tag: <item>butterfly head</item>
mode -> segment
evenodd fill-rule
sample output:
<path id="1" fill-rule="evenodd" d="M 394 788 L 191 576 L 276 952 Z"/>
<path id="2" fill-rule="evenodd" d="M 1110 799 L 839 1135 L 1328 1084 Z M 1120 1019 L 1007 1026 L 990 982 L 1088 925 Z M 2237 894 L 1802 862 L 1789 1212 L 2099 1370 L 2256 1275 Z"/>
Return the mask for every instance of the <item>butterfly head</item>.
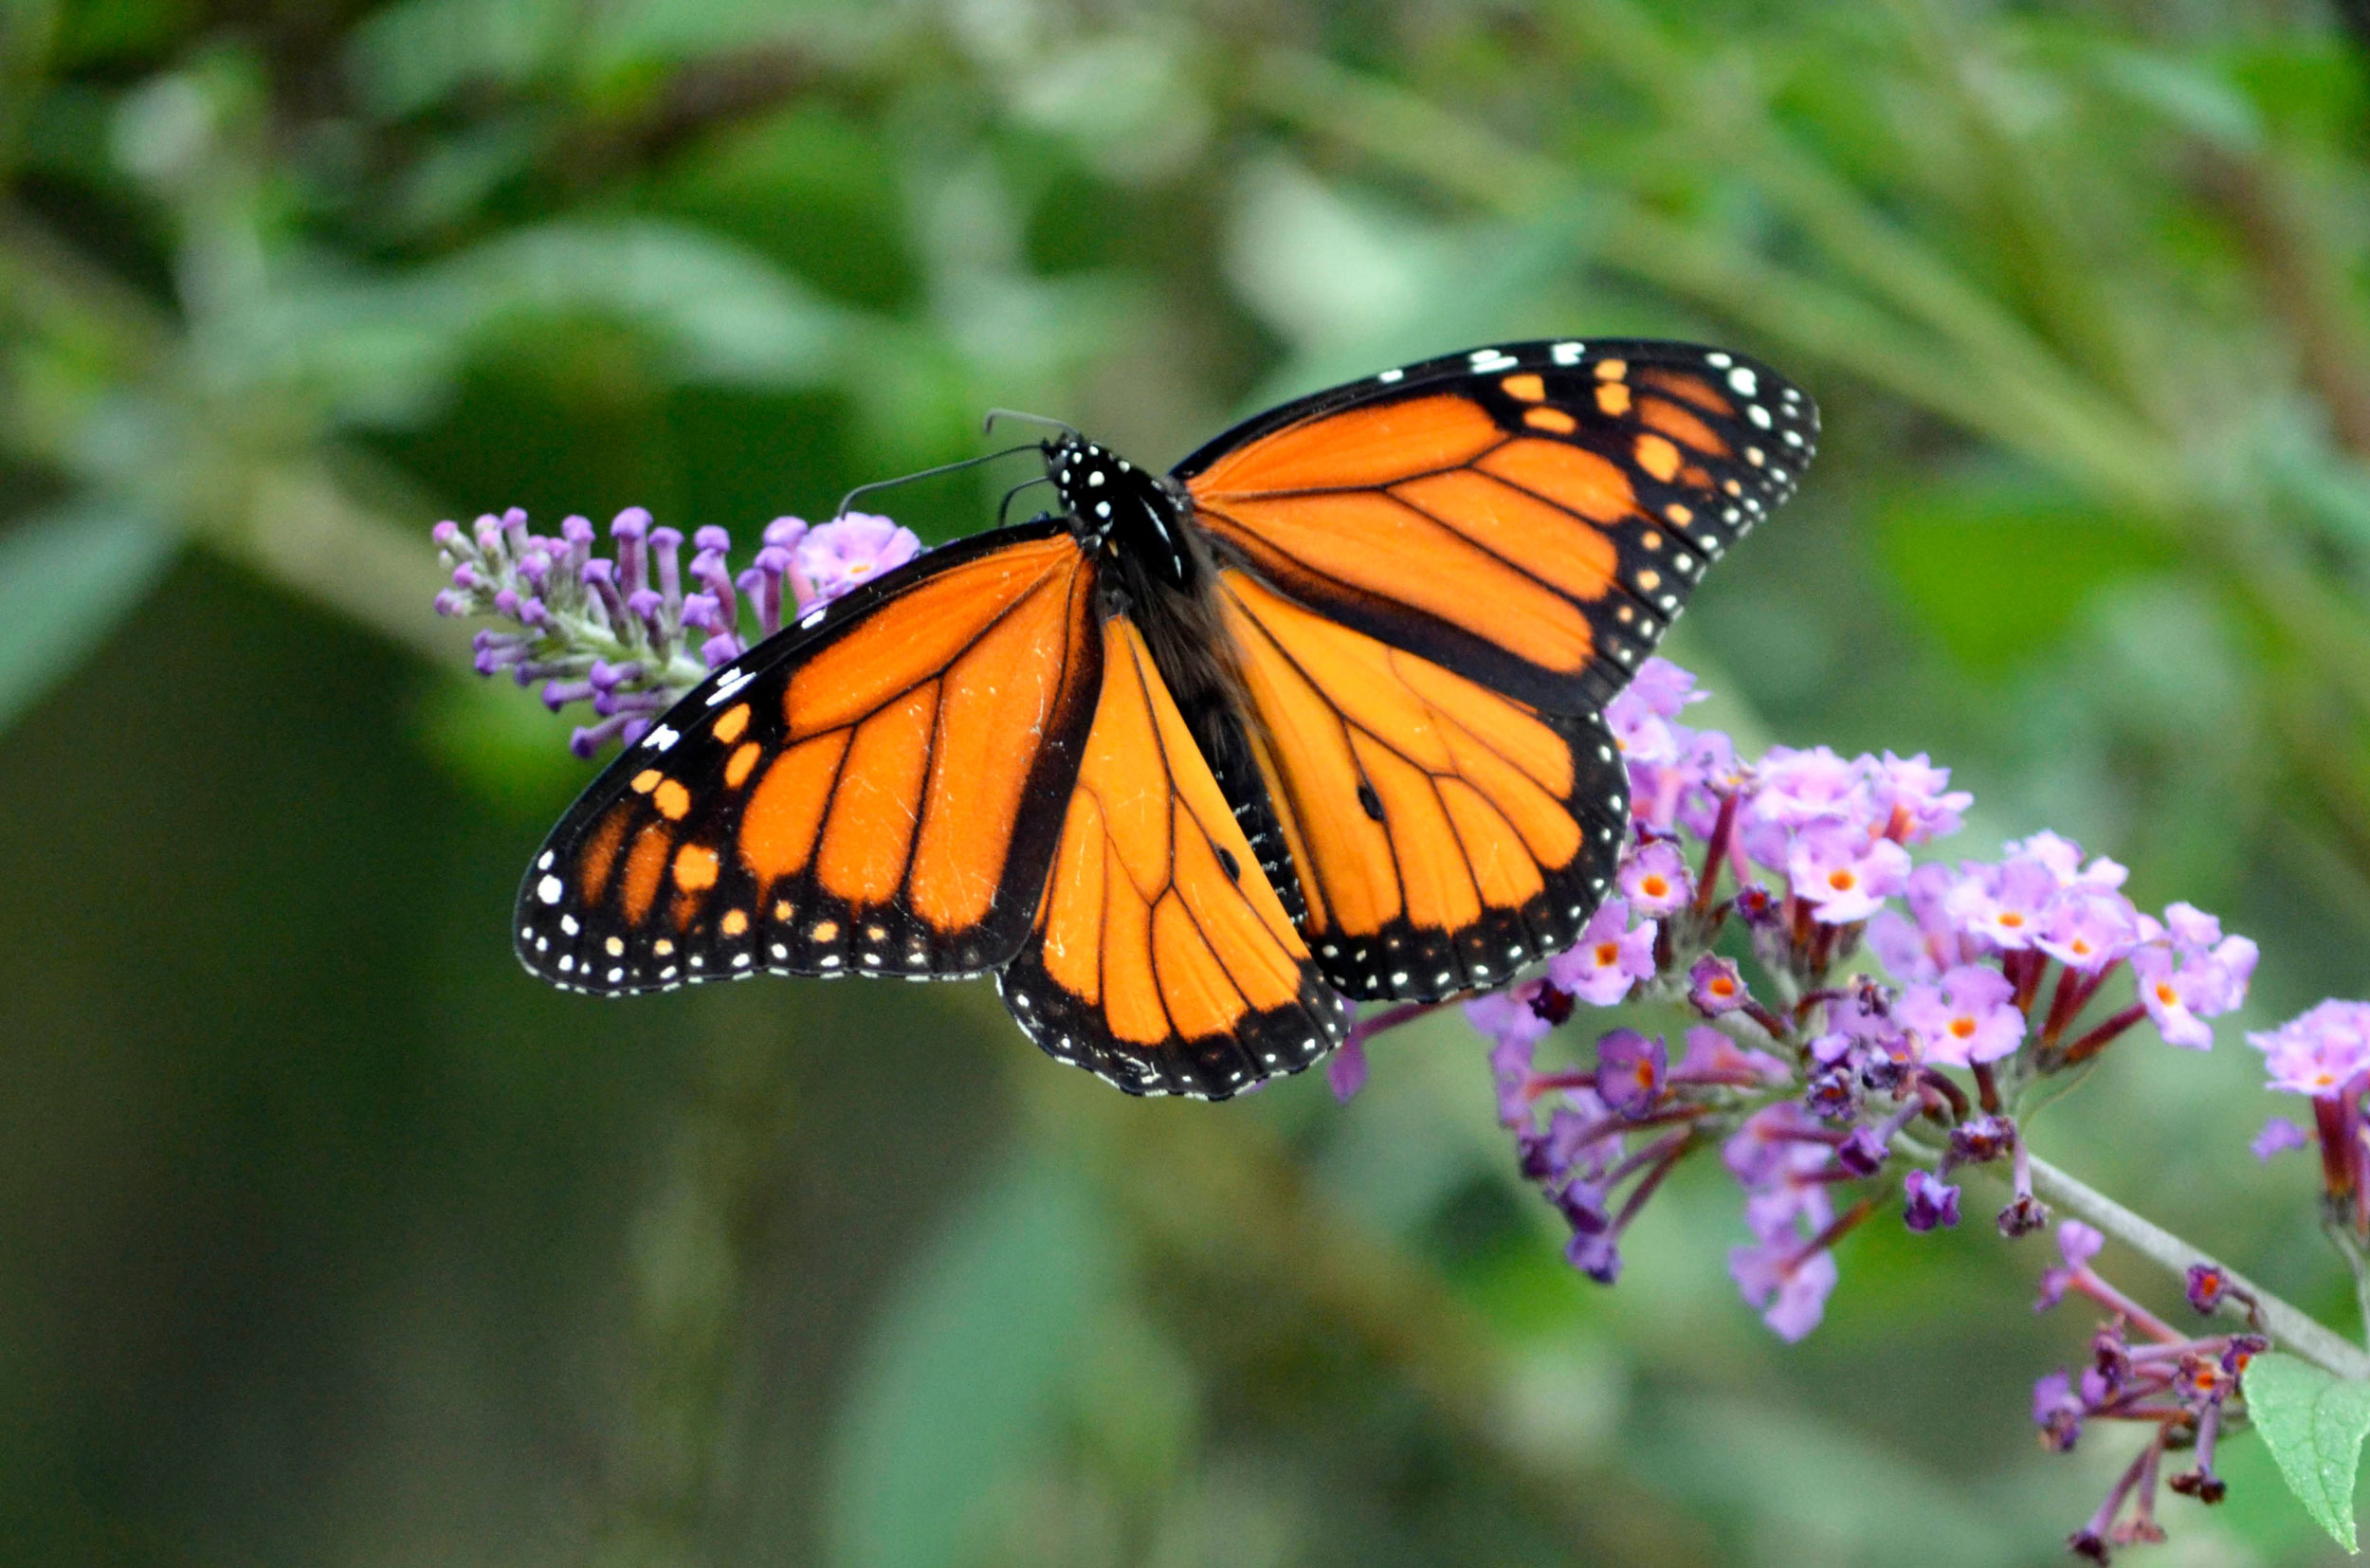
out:
<path id="1" fill-rule="evenodd" d="M 1191 553 L 1184 538 L 1179 499 L 1158 475 L 1137 466 L 1107 448 L 1071 432 L 1046 447 L 1047 472 L 1060 497 L 1074 535 L 1090 549 L 1125 556 L 1159 576 L 1182 583 L 1191 579 Z"/>

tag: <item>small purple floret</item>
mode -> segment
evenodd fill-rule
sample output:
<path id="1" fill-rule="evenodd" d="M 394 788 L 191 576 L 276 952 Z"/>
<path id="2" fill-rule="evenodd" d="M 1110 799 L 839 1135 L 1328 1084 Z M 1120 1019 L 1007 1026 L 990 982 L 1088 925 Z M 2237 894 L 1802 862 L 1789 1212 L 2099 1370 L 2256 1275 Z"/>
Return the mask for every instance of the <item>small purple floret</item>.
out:
<path id="1" fill-rule="evenodd" d="M 1910 1172 L 1905 1181 L 1905 1223 L 1910 1231 L 1923 1233 L 1941 1228 L 1956 1227 L 1960 1217 L 1960 1189 L 1919 1169 Z"/>
<path id="2" fill-rule="evenodd" d="M 1595 1084 L 1599 1099 L 1615 1113 L 1633 1120 L 1649 1114 L 1662 1100 L 1668 1069 L 1668 1056 L 1664 1042 L 1626 1029 L 1610 1031 L 1598 1041 Z"/>
<path id="3" fill-rule="evenodd" d="M 912 559 L 921 550 L 917 536 L 884 517 L 853 512 L 811 529 L 796 542 L 793 552 L 796 570 L 811 586 L 815 602 L 828 602 Z"/>
<path id="4" fill-rule="evenodd" d="M 2259 1161 L 2268 1161 L 2279 1153 L 2306 1148 L 2311 1143 L 2310 1136 L 2305 1128 L 2287 1118 L 2273 1117 L 2269 1119 L 2261 1131 L 2250 1145 L 2251 1151 Z"/>
<path id="5" fill-rule="evenodd" d="M 1559 988 L 1594 1006 L 1609 1006 L 1626 997 L 1635 983 L 1654 974 L 1653 955 L 1657 922 L 1648 920 L 1632 930 L 1628 926 L 1629 907 L 1625 899 L 1609 898 L 1593 916 L 1576 946 L 1549 960 L 1548 978 Z"/>
<path id="6" fill-rule="evenodd" d="M 1917 1032 L 1927 1063 L 1962 1067 L 1996 1061 L 2014 1053 L 2024 1037 L 2026 1016 L 2014 1005 L 2014 987 L 1997 969 L 1978 965 L 1961 965 L 1947 972 L 1935 983 L 1909 986 L 1894 1006 L 1892 1014 L 1902 1026 Z"/>

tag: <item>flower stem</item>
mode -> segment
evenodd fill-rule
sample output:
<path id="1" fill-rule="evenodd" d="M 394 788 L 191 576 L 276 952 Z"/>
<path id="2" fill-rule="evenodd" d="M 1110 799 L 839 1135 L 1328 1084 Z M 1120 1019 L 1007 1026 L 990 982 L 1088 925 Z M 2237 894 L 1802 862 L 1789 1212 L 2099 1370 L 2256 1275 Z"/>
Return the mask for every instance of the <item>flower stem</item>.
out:
<path id="1" fill-rule="evenodd" d="M 2370 1354 L 2243 1275 L 2035 1155 L 2030 1159 L 2034 1193 L 2056 1208 L 2076 1215 L 2136 1250 L 2179 1279 L 2194 1265 L 2202 1263 L 2221 1269 L 2231 1284 L 2253 1296 L 2261 1326 L 2285 1349 L 2307 1358 L 2336 1376 L 2352 1380 L 2370 1380 Z M 2237 1317 L 2247 1316 L 2245 1305 L 2231 1300 L 2223 1309 Z"/>

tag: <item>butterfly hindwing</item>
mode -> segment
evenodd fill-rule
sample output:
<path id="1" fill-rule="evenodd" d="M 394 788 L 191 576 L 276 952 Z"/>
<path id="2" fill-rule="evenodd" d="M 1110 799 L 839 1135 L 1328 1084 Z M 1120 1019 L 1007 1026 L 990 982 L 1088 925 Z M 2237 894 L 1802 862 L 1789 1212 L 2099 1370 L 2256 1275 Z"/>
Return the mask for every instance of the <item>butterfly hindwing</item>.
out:
<path id="1" fill-rule="evenodd" d="M 520 892 L 516 947 L 530 971 L 569 988 L 619 994 L 763 971 L 806 975 L 872 973 L 931 978 L 979 973 L 1006 962 L 1024 941 L 1061 824 L 1058 807 L 1075 776 L 1100 684 L 1101 646 L 1094 633 L 1095 567 L 1065 527 L 1038 523 L 991 534 L 934 553 L 804 619 L 706 680 L 598 779 L 552 834 Z"/>
<path id="2" fill-rule="evenodd" d="M 1007 1006 L 1032 1039 L 1056 1059 L 1085 1067 L 1130 1093 L 1227 1098 L 1267 1078 L 1305 1068 L 1340 1043 L 1346 1012 L 1321 977 L 1151 657 L 1140 630 L 1122 613 L 1104 623 L 1102 692 L 1031 937 L 999 979 Z"/>
<path id="3" fill-rule="evenodd" d="M 1284 406 L 1218 437 L 1177 466 L 1197 523 L 1227 552 L 1307 607 L 1549 712 L 1599 712 L 1654 647 L 1708 563 L 1790 494 L 1814 447 L 1818 421 L 1811 401 L 1772 371 L 1741 356 L 1674 343 L 1540 341 L 1475 351 L 1400 369 Z"/>
<path id="4" fill-rule="evenodd" d="M 1226 572 L 1220 588 L 1268 793 L 1296 864 L 1307 911 L 1302 924 L 1326 980 L 1353 998 L 1433 999 L 1504 984 L 1523 963 L 1571 946 L 1607 891 L 1626 822 L 1626 777 L 1617 749 L 1598 717 L 1546 714 L 1313 611 L 1238 571 Z"/>

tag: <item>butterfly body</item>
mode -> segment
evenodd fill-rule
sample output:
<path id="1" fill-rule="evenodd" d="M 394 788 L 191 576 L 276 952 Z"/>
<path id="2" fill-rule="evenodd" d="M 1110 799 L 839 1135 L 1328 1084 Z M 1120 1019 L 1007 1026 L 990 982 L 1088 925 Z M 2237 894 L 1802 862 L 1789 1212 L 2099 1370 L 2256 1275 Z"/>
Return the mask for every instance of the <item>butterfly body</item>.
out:
<path id="1" fill-rule="evenodd" d="M 1505 983 L 1522 964 L 1572 945 L 1608 889 L 1627 816 L 1626 773 L 1600 711 L 1655 643 L 1705 566 L 1793 488 L 1816 429 L 1810 402 L 1762 366 L 1688 344 L 1543 342 L 1471 351 L 1319 393 L 1238 426 L 1163 476 L 1071 433 L 1044 447 L 1061 513 L 941 548 L 807 615 L 696 689 L 590 789 L 552 835 L 521 888 L 516 946 L 529 969 L 562 987 L 616 994 L 757 972 L 947 977 L 994 972 L 1012 1014 L 1044 1049 L 1134 1092 L 1219 1098 L 1321 1059 L 1346 1032 L 1347 999 L 1436 999 Z"/>

